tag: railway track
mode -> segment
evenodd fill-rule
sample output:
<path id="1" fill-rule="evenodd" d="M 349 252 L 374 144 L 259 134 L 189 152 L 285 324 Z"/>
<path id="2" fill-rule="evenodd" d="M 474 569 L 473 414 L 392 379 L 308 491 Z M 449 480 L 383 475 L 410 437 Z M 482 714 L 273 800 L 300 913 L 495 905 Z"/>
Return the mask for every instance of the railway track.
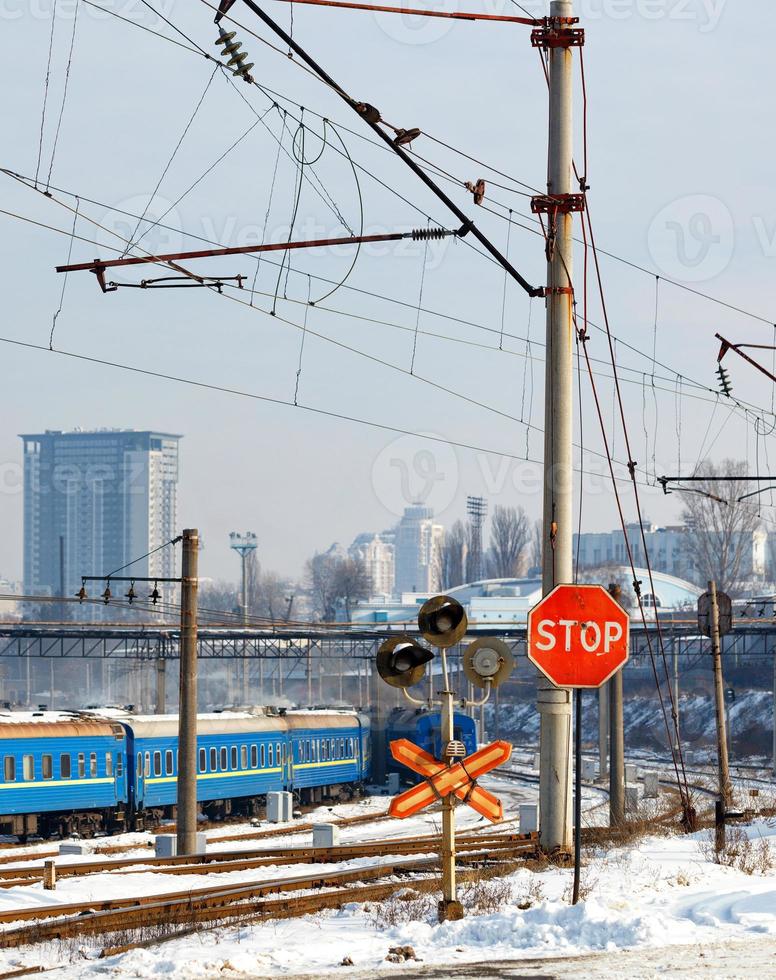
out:
<path id="1" fill-rule="evenodd" d="M 426 880 L 430 887 L 436 887 L 436 877 L 430 877 L 439 865 L 438 857 L 407 857 L 360 868 L 283 877 L 234 885 L 215 885 L 156 896 L 145 896 L 9 910 L 0 913 L 0 923 L 25 922 L 29 924 L 0 930 L 0 949 L 80 936 L 99 936 L 103 943 L 108 936 L 157 927 L 168 931 L 198 923 L 245 919 L 290 917 L 349 902 L 386 897 L 411 882 L 414 888 Z M 519 835 L 506 846 L 496 846 L 489 841 L 472 850 L 463 850 L 458 859 L 460 864 L 502 863 L 531 856 L 537 852 L 538 838 L 534 835 Z M 282 898 L 276 897 L 284 893 L 293 893 Z"/>
<path id="2" fill-rule="evenodd" d="M 252 830 L 243 833 L 229 834 L 208 837 L 208 844 L 235 842 L 247 840 L 257 840 L 285 836 L 289 836 L 312 831 L 317 823 L 306 821 L 279 827 Z M 26 848 L 32 845 L 20 843 L 6 843 L 0 855 L 0 866 L 17 862 L 26 858 L 37 860 L 59 857 L 58 849 L 52 849 L 19 855 L 12 852 L 16 849 Z M 378 823 L 391 819 L 386 812 L 328 819 L 324 822 L 341 827 L 348 827 L 371 823 Z M 126 844 L 117 844 L 95 847 L 91 853 L 108 855 L 124 853 L 144 847 L 152 848 L 154 844 L 152 838 L 138 843 Z M 164 832 L 175 833 L 175 824 L 165 826 Z"/>
<path id="3" fill-rule="evenodd" d="M 134 873 L 135 868 L 160 874 L 201 874 L 224 873 L 278 865 L 333 863 L 386 854 L 402 855 L 437 850 L 441 842 L 438 834 L 411 838 L 387 839 L 365 843 L 340 845 L 329 848 L 279 848 L 217 852 L 201 855 L 189 855 L 166 858 L 140 856 L 106 861 L 93 861 L 56 865 L 57 878 L 77 877 L 104 872 L 123 874 Z M 525 839 L 525 835 L 500 831 L 460 834 L 457 838 L 458 849 L 464 851 L 487 845 L 496 848 L 509 848 Z M 0 869 L 0 887 L 11 887 L 36 883 L 43 879 L 43 869 L 38 864 L 14 868 Z"/>

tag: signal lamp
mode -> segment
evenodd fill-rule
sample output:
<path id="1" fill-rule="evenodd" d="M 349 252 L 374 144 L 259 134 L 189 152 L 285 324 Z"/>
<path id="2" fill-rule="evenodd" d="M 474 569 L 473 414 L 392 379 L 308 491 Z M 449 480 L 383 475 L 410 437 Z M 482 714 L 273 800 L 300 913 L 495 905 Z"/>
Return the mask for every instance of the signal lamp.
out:
<path id="1" fill-rule="evenodd" d="M 439 648 L 450 648 L 460 641 L 465 634 L 468 626 L 467 618 L 464 610 L 460 603 L 448 596 L 441 595 L 433 597 L 425 602 L 419 611 L 418 622 L 419 630 L 426 641 Z"/>
<path id="2" fill-rule="evenodd" d="M 512 653 L 507 644 L 498 639 L 490 637 L 481 637 L 467 646 L 463 655 L 463 667 L 466 676 L 471 683 L 480 688 L 486 688 L 489 682 L 491 687 L 495 688 L 510 676 L 514 667 L 514 659 Z"/>
<path id="3" fill-rule="evenodd" d="M 376 664 L 380 677 L 391 686 L 399 688 L 409 687 L 419 682 L 425 674 L 425 665 L 433 659 L 433 652 L 417 644 L 408 635 L 400 635 L 386 640 L 378 649 Z"/>

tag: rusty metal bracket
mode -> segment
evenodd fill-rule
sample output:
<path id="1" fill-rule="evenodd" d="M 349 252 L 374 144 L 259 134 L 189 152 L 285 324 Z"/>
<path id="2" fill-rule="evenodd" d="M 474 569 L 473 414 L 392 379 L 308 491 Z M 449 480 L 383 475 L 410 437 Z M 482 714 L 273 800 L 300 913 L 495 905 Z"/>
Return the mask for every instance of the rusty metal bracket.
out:
<path id="1" fill-rule="evenodd" d="M 536 195 L 531 200 L 531 211 L 535 214 L 562 214 L 585 211 L 585 194 L 559 194 L 557 195 Z"/>
<path id="2" fill-rule="evenodd" d="M 585 42 L 585 29 L 568 27 L 558 21 L 561 19 L 545 18 L 544 25 L 531 31 L 531 46 L 547 50 L 558 48 L 581 47 Z"/>
<path id="3" fill-rule="evenodd" d="M 543 287 L 543 296 L 545 297 L 553 295 L 574 295 L 574 290 L 572 286 L 555 286 L 551 287 Z"/>

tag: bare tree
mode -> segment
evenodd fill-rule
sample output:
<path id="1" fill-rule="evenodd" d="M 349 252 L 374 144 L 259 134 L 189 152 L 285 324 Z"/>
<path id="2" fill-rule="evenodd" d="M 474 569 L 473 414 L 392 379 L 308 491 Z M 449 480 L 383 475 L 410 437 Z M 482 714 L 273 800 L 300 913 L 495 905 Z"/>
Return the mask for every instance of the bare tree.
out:
<path id="1" fill-rule="evenodd" d="M 236 614 L 240 614 L 240 589 L 238 585 L 223 580 L 204 582 L 198 590 L 198 602 L 202 621 L 219 622 L 227 621 Z"/>
<path id="2" fill-rule="evenodd" d="M 324 621 L 333 622 L 336 618 L 338 606 L 344 606 L 346 618 L 350 621 L 353 604 L 359 600 L 368 597 L 370 590 L 370 579 L 364 562 L 355 558 L 338 555 L 333 545 L 327 552 L 314 555 L 307 563 L 306 568 L 307 585 L 310 591 L 314 610 Z"/>
<path id="3" fill-rule="evenodd" d="M 717 466 L 707 461 L 696 469 L 695 475 L 706 478 L 701 482 L 692 484 L 693 493 L 687 493 L 683 518 L 686 528 L 686 553 L 688 561 L 687 575 L 701 585 L 713 579 L 719 590 L 735 595 L 740 588 L 742 578 L 752 574 L 753 533 L 759 526 L 759 519 L 753 506 L 738 502 L 739 498 L 750 490 L 750 485 L 741 479 L 720 482 L 715 477 L 743 477 L 748 469 L 745 462 L 727 459 Z"/>
<path id="4" fill-rule="evenodd" d="M 530 553 L 530 568 L 541 571 L 542 565 L 542 520 L 534 520 L 531 532 Z"/>
<path id="5" fill-rule="evenodd" d="M 621 590 L 619 601 L 623 608 L 630 612 L 638 605 L 633 587 L 633 578 L 628 570 L 614 562 L 605 562 L 597 565 L 584 567 L 579 570 L 578 579 L 580 583 L 601 585 L 608 589 L 611 584 L 619 585 Z"/>
<path id="6" fill-rule="evenodd" d="M 367 598 L 371 590 L 371 581 L 364 562 L 359 559 L 350 557 L 336 559 L 335 579 L 337 596 L 344 606 L 347 621 L 350 621 L 353 604 L 359 600 Z"/>
<path id="7" fill-rule="evenodd" d="M 531 539 L 532 530 L 529 520 L 522 507 L 504 507 L 496 504 L 491 520 L 490 546 L 487 555 L 486 566 L 491 577 L 498 578 L 517 577 L 522 570 L 525 555 Z"/>
<path id="8" fill-rule="evenodd" d="M 464 573 L 467 549 L 467 534 L 463 523 L 458 519 L 445 533 L 443 541 L 437 551 L 438 573 L 438 579 L 441 589 L 446 590 L 464 583 Z"/>

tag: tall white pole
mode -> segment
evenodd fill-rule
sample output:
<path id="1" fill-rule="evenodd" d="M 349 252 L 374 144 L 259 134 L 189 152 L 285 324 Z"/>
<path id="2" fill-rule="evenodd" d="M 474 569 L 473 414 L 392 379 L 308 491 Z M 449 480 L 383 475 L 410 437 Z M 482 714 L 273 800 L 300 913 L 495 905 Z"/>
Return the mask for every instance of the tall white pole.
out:
<path id="1" fill-rule="evenodd" d="M 547 218 L 554 236 L 548 267 L 546 309 L 546 342 L 543 540 L 543 595 L 548 593 L 557 585 L 573 582 L 572 557 L 572 471 L 573 341 L 571 280 L 572 264 L 572 213 L 562 209 Z M 546 851 L 571 848 L 571 691 L 554 687 L 548 680 L 540 677 L 536 702 L 540 715 L 540 844 Z M 572 194 L 572 114 L 573 66 L 572 47 L 562 45 L 549 47 L 549 122 L 548 195 Z M 550 18 L 572 17 L 572 0 L 554 0 L 550 5 Z"/>

